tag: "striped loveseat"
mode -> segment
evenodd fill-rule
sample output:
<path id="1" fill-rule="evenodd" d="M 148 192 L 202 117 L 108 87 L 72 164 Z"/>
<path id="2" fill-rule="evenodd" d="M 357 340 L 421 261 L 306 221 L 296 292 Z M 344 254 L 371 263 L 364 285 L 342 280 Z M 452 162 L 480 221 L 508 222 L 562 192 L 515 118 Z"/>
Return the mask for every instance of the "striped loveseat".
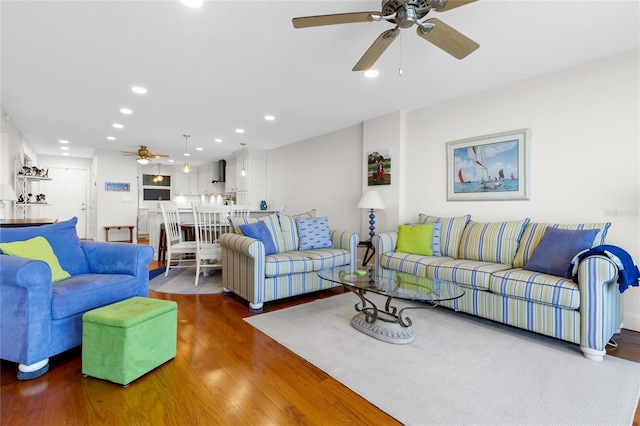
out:
<path id="1" fill-rule="evenodd" d="M 372 242 L 375 248 L 376 267 L 422 275 L 435 279 L 453 281 L 465 289 L 464 296 L 455 300 L 440 302 L 443 306 L 552 337 L 579 344 L 584 356 L 593 360 L 601 360 L 606 353 L 605 347 L 613 335 L 620 331 L 620 297 L 617 281 L 619 268 L 606 256 L 589 256 L 574 267 L 574 276 L 569 278 L 523 269 L 539 244 L 547 228 L 574 230 L 596 229 L 593 246 L 603 245 L 610 223 L 561 224 L 543 223 L 530 223 L 529 219 L 496 223 L 480 223 L 470 220 L 470 215 L 446 218 L 420 214 L 418 224 L 439 224 L 435 229 L 440 231 L 440 246 L 433 245 L 436 256 L 410 254 L 396 251 L 398 232 L 391 232 L 375 235 Z"/>
<path id="2" fill-rule="evenodd" d="M 265 302 L 317 291 L 337 286 L 337 284 L 320 279 L 317 274 L 319 270 L 339 266 L 351 265 L 355 270 L 357 266 L 357 246 L 360 238 L 357 233 L 344 231 L 328 230 L 329 247 L 310 249 L 301 246 L 301 240 L 299 236 L 298 219 L 316 219 L 316 210 L 295 216 L 289 216 L 280 213 L 258 218 L 231 218 L 231 232 L 223 234 L 219 240 L 222 247 L 222 277 L 225 290 L 234 293 L 249 302 L 250 311 L 254 313 L 261 312 Z M 243 235 L 240 225 L 255 223 L 262 220 L 267 226 L 275 247 L 275 253 L 267 255 L 263 241 Z"/>

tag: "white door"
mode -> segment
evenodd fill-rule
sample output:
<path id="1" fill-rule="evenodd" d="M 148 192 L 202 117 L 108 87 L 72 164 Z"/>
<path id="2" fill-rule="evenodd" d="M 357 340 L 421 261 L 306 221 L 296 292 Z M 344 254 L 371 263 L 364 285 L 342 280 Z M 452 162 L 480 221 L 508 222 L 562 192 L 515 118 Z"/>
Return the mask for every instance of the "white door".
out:
<path id="1" fill-rule="evenodd" d="M 87 176 L 88 170 L 83 169 L 63 168 L 53 168 L 52 166 L 49 170 L 48 176 L 53 180 L 41 182 L 41 190 L 46 196 L 46 201 L 52 205 L 41 208 L 46 209 L 42 214 L 48 217 L 56 218 L 60 221 L 69 219 L 75 216 L 79 219 L 76 227 L 79 238 L 85 238 L 87 234 L 87 211 L 88 207 Z"/>

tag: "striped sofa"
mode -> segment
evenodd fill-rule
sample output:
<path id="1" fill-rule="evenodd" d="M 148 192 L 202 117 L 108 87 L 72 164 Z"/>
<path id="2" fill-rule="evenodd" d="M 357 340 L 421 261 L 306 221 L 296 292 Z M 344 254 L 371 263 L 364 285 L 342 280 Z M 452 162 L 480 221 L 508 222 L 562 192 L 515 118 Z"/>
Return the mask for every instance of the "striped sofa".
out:
<path id="1" fill-rule="evenodd" d="M 563 229 L 598 229 L 593 246 L 603 245 L 610 223 L 563 224 L 541 223 L 530 223 L 529 219 L 497 223 L 479 223 L 470 220 L 470 216 L 444 218 L 420 214 L 418 222 L 422 223 L 441 222 L 440 256 L 425 256 L 396 252 L 398 233 L 392 232 L 375 235 L 372 242 L 375 248 L 376 267 L 405 272 L 453 282 L 465 288 L 463 298 L 441 302 L 443 306 L 552 337 L 579 344 L 584 356 L 592 360 L 601 360 L 606 353 L 605 348 L 612 335 L 620 331 L 620 296 L 617 283 L 618 268 L 607 256 L 591 256 L 579 263 L 576 282 L 570 279 L 523 269 L 548 227 Z"/>
<path id="2" fill-rule="evenodd" d="M 219 240 L 222 247 L 222 276 L 225 289 L 248 301 L 251 313 L 261 312 L 265 302 L 317 291 L 337 286 L 337 284 L 320 279 L 317 274 L 319 270 L 339 266 L 352 265 L 355 270 L 357 266 L 357 247 L 359 239 L 358 233 L 329 230 L 332 247 L 319 249 L 301 250 L 296 221 L 296 217 L 316 217 L 316 212 L 313 210 L 302 215 L 290 216 L 278 213 L 259 218 L 231 218 L 231 232 L 223 234 Z M 260 240 L 244 236 L 238 225 L 252 223 L 259 220 L 265 221 L 273 239 L 277 253 L 265 255 L 265 246 Z"/>

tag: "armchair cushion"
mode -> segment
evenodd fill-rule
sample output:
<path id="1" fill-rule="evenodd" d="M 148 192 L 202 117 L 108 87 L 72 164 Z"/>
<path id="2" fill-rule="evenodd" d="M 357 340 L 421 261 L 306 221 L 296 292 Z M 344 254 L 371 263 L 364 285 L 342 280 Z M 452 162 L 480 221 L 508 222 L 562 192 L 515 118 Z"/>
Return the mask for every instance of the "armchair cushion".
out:
<path id="1" fill-rule="evenodd" d="M 23 241 L 17 241 L 6 243 L 0 243 L 0 250 L 5 254 L 13 256 L 17 256 L 37 260 L 41 260 L 47 263 L 51 270 L 53 283 L 69 278 L 70 274 L 61 268 L 59 261 L 50 245 L 46 239 L 42 237 L 36 237 Z"/>
<path id="2" fill-rule="evenodd" d="M 76 232 L 77 216 L 69 220 L 47 225 L 10 228 L 0 228 L 0 242 L 5 242 L 22 241 L 39 236 L 43 237 L 48 241 L 59 261 L 61 267 L 71 275 L 75 275 L 89 272 L 89 267 L 83 251 L 81 247 L 79 238 Z"/>

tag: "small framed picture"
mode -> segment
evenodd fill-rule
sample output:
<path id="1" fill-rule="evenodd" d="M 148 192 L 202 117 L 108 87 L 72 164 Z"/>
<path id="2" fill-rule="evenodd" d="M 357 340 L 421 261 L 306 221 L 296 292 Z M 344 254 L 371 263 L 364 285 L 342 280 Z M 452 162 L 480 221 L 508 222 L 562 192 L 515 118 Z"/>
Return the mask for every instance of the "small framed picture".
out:
<path id="1" fill-rule="evenodd" d="M 391 159 L 389 150 L 380 150 L 372 152 L 367 155 L 367 170 L 366 170 L 368 186 L 381 185 L 391 185 Z"/>
<path id="2" fill-rule="evenodd" d="M 105 183 L 105 191 L 130 192 L 130 184 L 128 183 L 106 182 Z"/>
<path id="3" fill-rule="evenodd" d="M 530 129 L 521 129 L 512 131 L 454 141 L 447 143 L 447 197 L 448 201 L 489 200 L 529 200 L 529 151 Z"/>

